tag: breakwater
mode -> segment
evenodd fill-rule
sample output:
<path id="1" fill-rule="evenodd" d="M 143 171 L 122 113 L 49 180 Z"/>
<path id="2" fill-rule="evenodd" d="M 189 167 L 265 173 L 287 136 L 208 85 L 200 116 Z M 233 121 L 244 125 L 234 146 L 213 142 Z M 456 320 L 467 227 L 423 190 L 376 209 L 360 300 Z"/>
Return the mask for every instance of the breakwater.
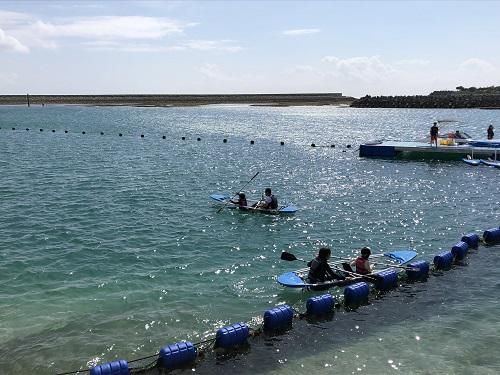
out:
<path id="1" fill-rule="evenodd" d="M 372 96 L 368 95 L 352 102 L 350 107 L 365 108 L 492 108 L 490 109 L 500 108 L 500 94 L 459 95 L 453 92 L 436 92 L 429 95 L 401 96 Z"/>
<path id="2" fill-rule="evenodd" d="M 216 104 L 244 104 L 270 106 L 290 106 L 313 105 L 321 106 L 328 105 L 350 104 L 355 98 L 342 96 L 342 93 L 305 93 L 303 94 L 245 94 L 223 95 L 0 95 L 0 105 L 29 105 L 34 105 L 57 104 L 87 105 L 98 106 L 156 106 L 160 107 L 177 106 L 192 106 Z"/>

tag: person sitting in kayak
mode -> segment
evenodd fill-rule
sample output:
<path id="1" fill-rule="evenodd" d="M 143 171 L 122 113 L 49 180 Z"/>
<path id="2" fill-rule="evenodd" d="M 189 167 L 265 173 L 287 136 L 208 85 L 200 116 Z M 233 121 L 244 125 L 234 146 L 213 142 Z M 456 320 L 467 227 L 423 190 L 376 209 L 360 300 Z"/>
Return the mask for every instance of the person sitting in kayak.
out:
<path id="1" fill-rule="evenodd" d="M 361 255 L 355 260 L 353 264 L 355 265 L 355 272 L 362 275 L 366 275 L 371 273 L 371 268 L 368 259 L 371 254 L 371 251 L 369 247 L 363 247 L 361 250 Z"/>
<path id="2" fill-rule="evenodd" d="M 276 197 L 272 193 L 271 188 L 266 188 L 265 190 L 265 194 L 260 201 L 253 205 L 253 207 L 264 209 L 274 210 L 278 209 L 278 201 Z"/>
<path id="3" fill-rule="evenodd" d="M 307 263 L 310 268 L 307 279 L 309 283 L 315 283 L 327 281 L 336 279 L 339 280 L 344 280 L 345 277 L 339 275 L 334 272 L 328 263 L 328 259 L 330 258 L 331 254 L 331 250 L 328 248 L 321 248 L 318 253 L 318 254 L 314 259 Z"/>
<path id="4" fill-rule="evenodd" d="M 238 200 L 236 201 L 230 200 L 230 202 L 234 204 L 239 206 L 240 209 L 246 209 L 248 206 L 245 193 L 240 192 L 238 195 Z"/>

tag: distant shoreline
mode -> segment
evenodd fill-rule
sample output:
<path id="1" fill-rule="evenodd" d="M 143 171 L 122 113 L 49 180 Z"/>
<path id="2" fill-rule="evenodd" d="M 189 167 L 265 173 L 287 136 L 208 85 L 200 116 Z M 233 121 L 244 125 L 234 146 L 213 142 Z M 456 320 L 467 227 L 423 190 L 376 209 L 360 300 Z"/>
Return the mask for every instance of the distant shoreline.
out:
<path id="1" fill-rule="evenodd" d="M 309 93 L 305 94 L 244 94 L 222 95 L 29 95 L 29 105 L 43 105 L 58 104 L 100 106 L 125 106 L 148 107 L 171 107 L 194 106 L 217 104 L 246 104 L 254 106 L 271 106 L 275 107 L 296 106 L 317 106 L 340 105 L 350 105 L 356 98 L 342 96 L 341 93 Z M 28 105 L 27 95 L 0 95 L 0 105 Z"/>

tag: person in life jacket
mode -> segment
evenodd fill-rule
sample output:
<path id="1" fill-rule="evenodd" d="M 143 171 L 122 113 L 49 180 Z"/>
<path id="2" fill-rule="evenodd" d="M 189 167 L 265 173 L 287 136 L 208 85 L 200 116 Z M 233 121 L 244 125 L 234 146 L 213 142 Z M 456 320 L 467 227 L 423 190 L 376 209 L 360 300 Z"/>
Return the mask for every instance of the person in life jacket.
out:
<path id="1" fill-rule="evenodd" d="M 230 200 L 231 203 L 238 205 L 240 209 L 247 209 L 248 206 L 245 193 L 241 192 L 238 195 L 238 200 L 236 201 Z"/>
<path id="2" fill-rule="evenodd" d="M 278 209 L 278 201 L 276 197 L 272 193 L 271 188 L 266 188 L 265 190 L 265 194 L 260 201 L 255 204 L 254 203 L 254 207 L 265 209 L 275 210 Z"/>
<path id="3" fill-rule="evenodd" d="M 355 260 L 353 264 L 355 265 L 355 272 L 362 275 L 366 275 L 371 273 L 371 268 L 368 259 L 371 254 L 371 251 L 369 247 L 363 247 L 361 250 L 361 255 Z"/>
<path id="4" fill-rule="evenodd" d="M 327 248 L 321 248 L 318 253 L 318 254 L 314 259 L 307 263 L 310 268 L 307 279 L 309 283 L 315 283 L 327 281 L 336 279 L 339 280 L 343 280 L 346 278 L 339 275 L 334 272 L 328 263 L 328 259 L 330 258 L 331 254 L 331 249 Z"/>

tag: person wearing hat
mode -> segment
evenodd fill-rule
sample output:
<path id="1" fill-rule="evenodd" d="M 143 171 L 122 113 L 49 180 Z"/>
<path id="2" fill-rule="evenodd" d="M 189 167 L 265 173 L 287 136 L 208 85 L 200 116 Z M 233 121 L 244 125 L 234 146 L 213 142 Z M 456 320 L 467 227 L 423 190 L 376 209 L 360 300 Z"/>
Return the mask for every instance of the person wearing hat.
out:
<path id="1" fill-rule="evenodd" d="M 432 147 L 433 140 L 435 142 L 436 148 L 437 146 L 437 141 L 439 129 L 438 130 L 437 122 L 434 122 L 433 125 L 430 130 L 430 143 Z"/>
<path id="2" fill-rule="evenodd" d="M 362 275 L 366 275 L 371 273 L 371 269 L 370 264 L 368 259 L 371 254 L 371 251 L 369 247 L 363 247 L 361 250 L 361 254 L 354 262 L 355 268 L 356 268 L 355 272 Z"/>
<path id="3" fill-rule="evenodd" d="M 494 133 L 493 129 L 494 129 L 492 124 L 490 124 L 487 130 L 487 138 L 488 140 L 492 140 L 494 137 Z"/>

